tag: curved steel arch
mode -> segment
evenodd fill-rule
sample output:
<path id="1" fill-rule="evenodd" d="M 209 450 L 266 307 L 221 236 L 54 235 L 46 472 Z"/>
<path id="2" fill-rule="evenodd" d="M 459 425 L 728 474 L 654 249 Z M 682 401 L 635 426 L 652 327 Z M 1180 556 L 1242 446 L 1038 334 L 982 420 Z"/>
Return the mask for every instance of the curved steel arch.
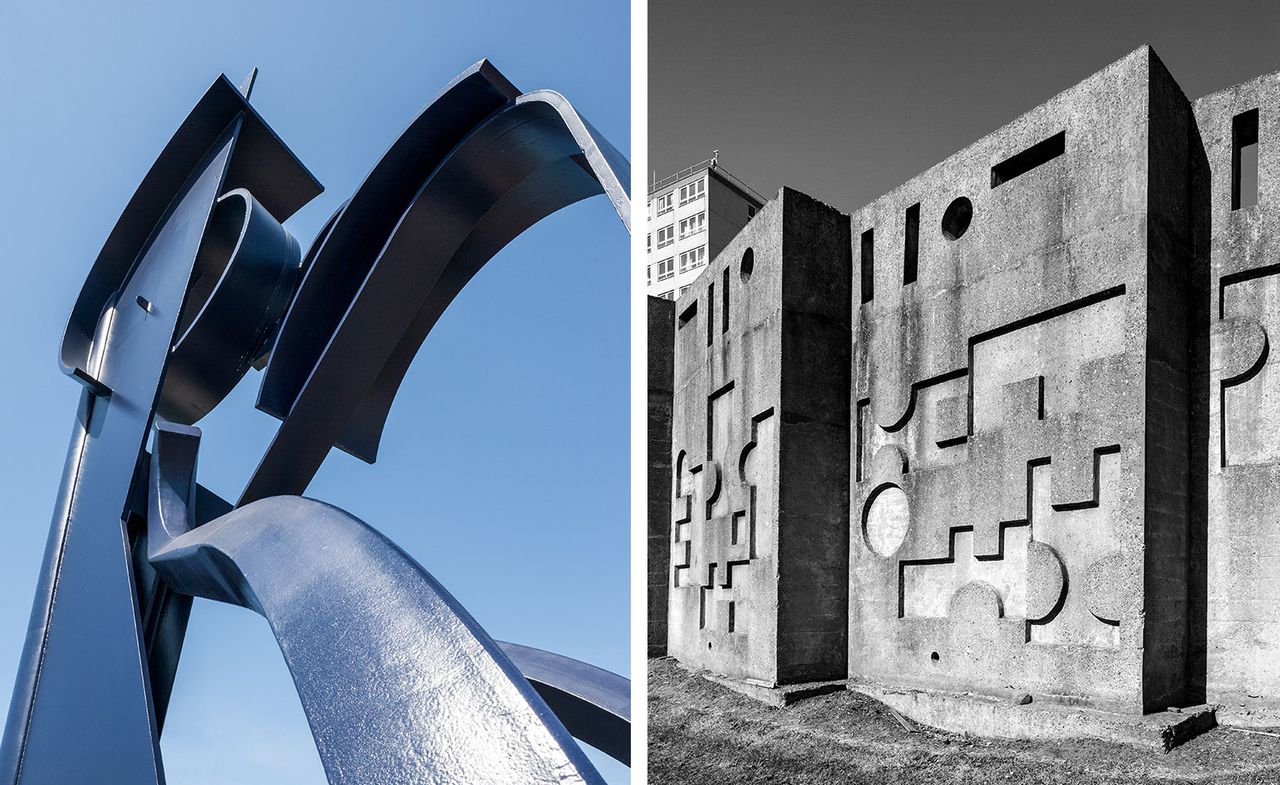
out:
<path id="1" fill-rule="evenodd" d="M 164 222 L 173 206 L 174 199 L 217 141 L 238 120 L 236 152 L 221 187 L 225 190 L 247 187 L 276 220 L 283 222 L 324 189 L 225 75 L 220 75 L 188 114 L 142 180 L 112 230 L 86 278 L 70 316 L 60 348 L 59 361 L 64 372 L 93 387 L 87 365 L 105 302 L 126 283 L 136 260 L 143 255 L 155 229 Z"/>
<path id="2" fill-rule="evenodd" d="M 132 535 L 121 516 L 128 508 L 137 463 L 144 445 L 200 243 L 218 196 L 233 188 L 247 187 L 276 218 L 285 219 L 322 190 L 319 184 L 229 81 L 221 75 L 207 90 L 170 139 L 128 203 L 90 269 L 68 321 L 59 354 L 61 369 L 85 385 L 76 419 L 0 747 L 0 780 L 7 782 L 98 782 L 109 779 L 145 784 L 163 782 L 149 666 L 130 557 Z M 85 640 L 94 642 L 87 662 Z"/>
<path id="3" fill-rule="evenodd" d="M 574 737 L 588 743 L 626 765 L 630 766 L 630 681 L 614 673 L 566 656 L 528 646 L 498 641 L 504 652 L 539 693 Z"/>
<path id="4" fill-rule="evenodd" d="M 149 557 L 157 572 L 177 591 L 254 609 L 268 620 L 288 664 L 331 785 L 421 782 L 604 783 L 569 733 L 503 650 L 437 581 L 390 540 L 340 508 L 301 497 L 284 496 L 258 500 L 193 529 L 191 524 L 196 495 L 195 466 L 200 430 L 189 426 L 162 424 L 157 428 L 152 460 L 148 522 Z M 550 683 L 564 682 L 562 666 L 547 669 Z"/>
<path id="5" fill-rule="evenodd" d="M 236 510 L 194 483 L 194 448 L 184 497 L 176 497 L 173 465 L 163 483 L 158 448 L 150 502 L 145 437 L 155 413 L 194 422 L 271 350 L 260 406 L 285 420 L 241 501 L 303 489 L 333 443 L 372 460 L 389 406 L 407 366 L 436 319 L 474 272 L 511 239 L 549 213 L 594 193 L 606 193 L 628 225 L 627 162 L 555 92 L 521 94 L 485 61 L 456 78 L 399 137 L 353 197 L 335 212 L 299 265 L 296 246 L 280 223 L 321 190 L 319 185 L 223 76 L 210 88 L 150 169 L 95 262 L 70 318 L 60 355 L 64 370 L 86 385 L 0 753 L 0 780 L 38 782 L 163 781 L 157 741 L 193 594 L 253 607 L 269 618 L 292 670 L 331 782 L 400 782 L 439 762 L 438 776 L 458 781 L 600 781 L 564 727 L 621 760 L 629 760 L 629 682 L 591 666 L 527 647 L 500 649 L 424 570 L 370 528 L 338 509 L 299 498 L 268 499 Z M 422 664 L 403 661 L 408 650 L 472 675 L 465 698 L 450 701 L 443 686 L 428 699 L 414 689 L 442 682 Z M 332 644 L 334 629 L 356 630 L 368 646 Z M 371 730 L 377 721 L 414 728 L 410 735 Z M 339 580 L 359 562 L 369 575 L 365 582 Z M 210 526 L 186 531 L 192 506 Z M 94 639 L 94 669 L 84 663 L 85 636 Z M 299 275 L 304 283 L 276 330 Z M 152 531 L 150 561 L 141 528 Z M 384 613 L 351 613 L 382 604 Z M 511 659 L 531 670 L 526 681 Z M 338 541 L 355 547 L 328 553 Z M 301 539 L 320 530 L 322 542 Z"/>
<path id="6" fill-rule="evenodd" d="M 507 243 L 548 214 L 594 194 L 607 194 L 626 226 L 630 219 L 627 160 L 595 132 L 561 95 L 548 90 L 518 95 L 492 66 L 483 61 L 462 74 L 422 112 L 380 161 L 323 238 L 275 344 L 259 396 L 259 407 L 284 419 L 275 438 L 240 498 L 241 504 L 272 495 L 302 493 L 333 444 L 369 462 L 374 459 L 387 412 L 414 355 L 439 316 L 472 276 Z M 405 164 L 406 150 L 420 151 L 412 164 Z M 442 153 L 447 139 L 456 141 Z"/>

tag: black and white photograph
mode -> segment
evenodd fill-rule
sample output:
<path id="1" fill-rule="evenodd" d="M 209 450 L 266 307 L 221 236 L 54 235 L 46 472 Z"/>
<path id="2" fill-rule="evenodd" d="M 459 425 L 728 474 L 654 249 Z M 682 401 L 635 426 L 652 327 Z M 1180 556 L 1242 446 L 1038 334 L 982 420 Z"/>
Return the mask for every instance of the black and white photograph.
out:
<path id="1" fill-rule="evenodd" d="M 1280 7 L 1270 3 L 681 3 L 649 3 L 646 277 L 648 440 L 647 772 L 650 783 L 1280 783 L 1280 367 L 1270 355 L 1270 336 L 1280 332 Z"/>

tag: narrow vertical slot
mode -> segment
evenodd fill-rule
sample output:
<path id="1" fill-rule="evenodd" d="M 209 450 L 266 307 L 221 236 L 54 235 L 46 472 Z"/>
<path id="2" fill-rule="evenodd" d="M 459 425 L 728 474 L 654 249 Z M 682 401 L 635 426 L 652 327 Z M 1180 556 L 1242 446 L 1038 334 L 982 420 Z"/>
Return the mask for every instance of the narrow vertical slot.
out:
<path id="1" fill-rule="evenodd" d="M 1232 122 L 1232 197 L 1231 210 L 1254 206 L 1258 200 L 1258 111 L 1256 108 L 1235 116 Z"/>
<path id="2" fill-rule="evenodd" d="M 874 292 L 874 227 L 863 232 L 861 236 L 861 302 L 865 304 L 873 300 Z"/>
<path id="3" fill-rule="evenodd" d="M 715 288 L 714 281 L 708 285 L 707 303 L 706 338 L 706 345 L 711 346 L 713 341 L 715 321 Z"/>
<path id="4" fill-rule="evenodd" d="M 721 333 L 727 333 L 729 329 L 730 317 L 730 269 L 726 266 L 723 271 L 722 284 L 722 301 L 721 316 L 722 322 Z"/>
<path id="5" fill-rule="evenodd" d="M 907 208 L 905 217 L 903 284 L 912 284 L 917 280 L 918 268 L 918 251 L 920 204 L 917 203 Z"/>

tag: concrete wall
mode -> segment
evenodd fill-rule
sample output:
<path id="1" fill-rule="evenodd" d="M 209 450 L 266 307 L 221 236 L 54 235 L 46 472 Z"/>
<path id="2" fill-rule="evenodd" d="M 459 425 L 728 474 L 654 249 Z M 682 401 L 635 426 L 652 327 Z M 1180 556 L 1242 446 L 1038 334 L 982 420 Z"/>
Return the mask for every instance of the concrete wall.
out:
<path id="1" fill-rule="evenodd" d="M 670 653 L 689 664 L 768 686 L 831 678 L 837 665 L 851 679 L 884 688 L 1008 695 L 1136 714 L 1207 701 L 1227 705 L 1226 721 L 1280 724 L 1280 377 L 1269 338 L 1280 334 L 1280 73 L 1190 102 L 1149 46 L 1141 48 L 847 217 L 787 188 L 745 227 L 676 306 L 672 443 L 674 492 L 669 609 Z M 1235 151 L 1257 141 L 1257 198 L 1233 202 L 1236 181 L 1253 182 Z"/>
<path id="2" fill-rule="evenodd" d="M 647 545 L 648 595 L 647 653 L 650 657 L 666 655 L 667 650 L 667 610 L 671 547 L 670 542 L 670 526 L 673 494 L 672 449 L 674 301 L 648 296 L 647 301 L 647 330 L 649 350 L 647 356 Z"/>
<path id="3" fill-rule="evenodd" d="M 1200 392 L 1208 403 L 1207 522 L 1201 547 L 1207 550 L 1207 570 L 1201 596 L 1205 605 L 1206 690 L 1208 699 L 1238 711 L 1275 715 L 1280 712 L 1280 507 L 1280 372 L 1271 338 L 1280 336 L 1280 76 L 1278 72 L 1196 100 L 1194 110 L 1209 181 L 1208 225 L 1198 246 L 1208 266 L 1209 342 L 1210 368 Z M 1233 118 L 1257 109 L 1257 202 L 1251 206 L 1232 209 Z"/>
<path id="4" fill-rule="evenodd" d="M 676 305 L 674 449 L 675 493 L 668 652 L 686 663 L 769 685 L 840 676 L 844 672 L 845 597 L 842 586 L 847 567 L 847 512 L 839 478 L 847 476 L 848 436 L 838 411 L 847 397 L 849 271 L 846 217 L 794 191 L 784 190 L 731 242 Z"/>
<path id="5" fill-rule="evenodd" d="M 862 304 L 863 287 L 855 281 L 852 433 L 855 469 L 851 484 L 850 677 L 882 683 L 998 694 L 1010 688 L 1060 700 L 1138 712 L 1179 700 L 1185 659 L 1187 511 L 1184 492 L 1189 339 L 1179 320 L 1149 335 L 1152 318 L 1182 311 L 1181 279 L 1167 271 L 1190 263 L 1186 246 L 1166 243 L 1160 226 L 1181 226 L 1185 204 L 1150 198 L 1150 149 L 1185 153 L 1188 105 L 1149 50 L 1144 47 L 851 215 L 856 266 L 863 232 L 874 229 L 874 297 Z M 1062 133 L 1061 153 L 998 184 L 993 172 L 1009 175 L 1003 162 Z M 915 283 L 904 283 L 904 225 L 907 208 L 920 204 L 918 274 Z M 971 200 L 973 220 L 956 240 L 944 234 L 944 216 L 958 198 Z"/>

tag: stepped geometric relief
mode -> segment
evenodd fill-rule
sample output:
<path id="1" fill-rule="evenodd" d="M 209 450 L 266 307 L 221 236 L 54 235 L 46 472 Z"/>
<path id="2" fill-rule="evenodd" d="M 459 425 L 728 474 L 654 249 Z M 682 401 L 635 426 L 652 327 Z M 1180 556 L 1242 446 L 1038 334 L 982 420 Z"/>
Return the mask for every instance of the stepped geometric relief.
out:
<path id="1" fill-rule="evenodd" d="M 852 553 L 851 604 L 868 629 L 897 641 L 892 650 L 854 641 L 852 657 L 885 656 L 878 664 L 906 680 L 943 678 L 935 663 L 947 657 L 957 685 L 994 687 L 1017 674 L 1020 648 L 1043 648 L 1042 656 L 1069 673 L 1090 663 L 1069 653 L 1076 647 L 1119 650 L 1123 625 L 1141 617 L 1134 577 L 1142 555 L 1132 526 L 1134 455 L 1122 446 L 1135 442 L 1134 417 L 1125 407 L 1137 368 L 1126 350 L 1126 288 L 1117 284 L 998 324 L 982 325 L 966 340 L 954 335 L 893 337 L 912 317 L 880 316 L 864 356 L 869 378 L 856 406 L 854 506 L 861 528 Z M 906 346 L 941 345 L 936 355 L 968 356 L 968 364 L 912 382 L 910 366 L 924 364 Z M 887 376 L 902 386 L 886 407 L 875 407 Z"/>
<path id="2" fill-rule="evenodd" d="M 1192 104 L 1204 148 L 1205 177 L 1210 187 L 1203 206 L 1204 238 L 1197 261 L 1209 271 L 1203 294 L 1208 309 L 1208 369 L 1199 391 L 1206 401 L 1207 520 L 1202 535 L 1192 540 L 1193 553 L 1207 565 L 1193 618 L 1205 620 L 1196 633 L 1195 657 L 1203 656 L 1207 700 L 1270 725 L 1280 723 L 1280 584 L 1276 580 L 1276 565 L 1280 555 L 1280 490 L 1280 370 L 1276 365 L 1276 338 L 1280 336 L 1280 184 L 1280 73 L 1270 73 L 1200 98 Z"/>
<path id="3" fill-rule="evenodd" d="M 775 452 L 773 412 L 771 408 L 752 417 L 746 435 L 734 431 L 737 395 L 732 381 L 708 397 L 706 460 L 697 465 L 690 465 L 689 453 L 680 452 L 676 464 L 676 518 L 673 524 L 673 588 L 698 589 L 698 628 L 711 644 L 725 635 L 741 635 L 750 631 L 752 615 L 751 595 L 741 589 L 760 551 L 772 551 L 772 527 L 764 518 L 764 511 L 772 508 L 772 500 L 762 478 L 768 475 L 771 457 Z"/>
<path id="4" fill-rule="evenodd" d="M 901 618 L 948 616 L 959 592 L 972 582 L 984 583 L 996 597 L 999 618 L 1025 619 L 1028 643 L 1071 643 L 1102 646 L 1118 646 L 1118 615 L 1096 609 L 1113 607 L 1112 592 L 1106 583 L 1087 584 L 1082 580 L 1069 591 L 1068 568 L 1060 553 L 1071 553 L 1072 572 L 1078 576 L 1086 575 L 1116 552 L 1116 538 L 1112 529 L 1113 500 L 1108 489 L 1113 489 L 1118 479 L 1120 457 L 1114 448 L 1096 450 L 1095 477 L 1101 495 L 1090 505 L 1071 510 L 1058 510 L 1051 504 L 1052 466 L 1049 462 L 1030 464 L 1027 491 L 1030 516 L 1026 521 L 1009 521 L 1000 525 L 1001 543 L 997 554 L 975 555 L 972 525 L 953 526 L 950 530 L 950 549 L 946 558 L 901 560 Z"/>

